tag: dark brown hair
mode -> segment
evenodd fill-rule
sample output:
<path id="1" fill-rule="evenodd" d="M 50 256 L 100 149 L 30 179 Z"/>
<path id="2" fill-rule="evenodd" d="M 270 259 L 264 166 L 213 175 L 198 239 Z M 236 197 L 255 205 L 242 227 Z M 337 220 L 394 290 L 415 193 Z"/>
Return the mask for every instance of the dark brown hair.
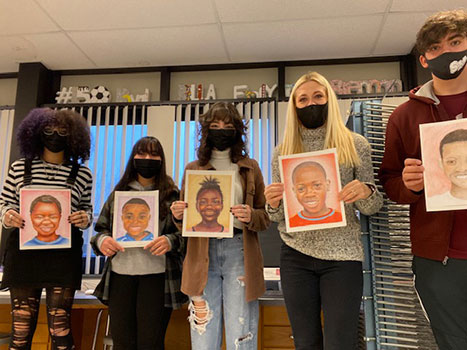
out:
<path id="1" fill-rule="evenodd" d="M 136 154 L 149 154 L 156 155 L 161 157 L 161 167 L 159 173 L 154 173 L 156 189 L 159 190 L 159 215 L 162 217 L 168 214 L 168 206 L 163 203 L 172 195 L 174 191 L 178 191 L 171 177 L 166 174 L 166 164 L 164 152 L 161 144 L 157 138 L 149 136 L 146 136 L 137 141 L 132 150 L 123 176 L 115 187 L 114 191 L 124 191 L 129 189 L 128 186 L 130 182 L 137 180 L 138 176 L 134 163 L 134 158 Z"/>
<path id="2" fill-rule="evenodd" d="M 455 130 L 450 132 L 445 135 L 441 141 L 439 146 L 439 150 L 441 158 L 443 158 L 443 147 L 447 144 L 457 142 L 463 142 L 467 141 L 467 129 L 457 129 Z"/>
<path id="3" fill-rule="evenodd" d="M 431 45 L 439 42 L 448 34 L 458 34 L 464 37 L 467 37 L 467 11 L 463 9 L 458 9 L 456 10 L 439 12 L 429 17 L 417 34 L 416 41 L 416 48 L 421 55 L 424 55 Z"/>
<path id="4" fill-rule="evenodd" d="M 242 158 L 247 157 L 246 148 L 246 134 L 247 126 L 237 110 L 233 104 L 224 102 L 217 102 L 204 114 L 200 117 L 200 121 L 198 133 L 200 137 L 199 142 L 199 146 L 197 152 L 198 159 L 201 166 L 206 165 L 210 160 L 212 152 L 212 146 L 207 142 L 207 138 L 210 125 L 213 121 L 223 121 L 226 123 L 232 123 L 236 131 L 234 144 L 230 150 L 230 158 L 233 163 L 237 163 Z"/>

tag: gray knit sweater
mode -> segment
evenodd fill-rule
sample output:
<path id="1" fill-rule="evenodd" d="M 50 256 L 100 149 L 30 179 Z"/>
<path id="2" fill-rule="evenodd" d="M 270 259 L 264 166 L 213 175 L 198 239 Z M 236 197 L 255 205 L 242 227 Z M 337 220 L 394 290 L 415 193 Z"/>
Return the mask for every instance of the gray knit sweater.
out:
<path id="1" fill-rule="evenodd" d="M 381 193 L 376 190 L 369 198 L 357 201 L 351 204 L 345 204 L 345 211 L 347 226 L 334 228 L 288 233 L 286 231 L 284 209 L 282 200 L 279 207 L 275 209 L 267 206 L 267 212 L 272 220 L 279 223 L 278 227 L 282 240 L 289 246 L 305 254 L 319 259 L 328 260 L 353 261 L 363 261 L 364 256 L 361 240 L 361 233 L 360 224 L 356 213 L 358 209 L 363 215 L 371 215 L 375 213 L 381 208 L 383 201 Z M 362 163 L 357 167 L 339 166 L 342 187 L 356 178 L 362 182 L 374 184 L 374 179 L 371 158 L 371 149 L 365 138 L 358 134 L 352 133 L 357 151 Z M 304 152 L 318 151 L 324 149 L 324 142 L 326 126 L 315 129 L 301 129 Z M 277 183 L 281 182 L 278 159 L 279 151 L 277 147 L 274 152 L 272 164 L 272 182 Z"/>

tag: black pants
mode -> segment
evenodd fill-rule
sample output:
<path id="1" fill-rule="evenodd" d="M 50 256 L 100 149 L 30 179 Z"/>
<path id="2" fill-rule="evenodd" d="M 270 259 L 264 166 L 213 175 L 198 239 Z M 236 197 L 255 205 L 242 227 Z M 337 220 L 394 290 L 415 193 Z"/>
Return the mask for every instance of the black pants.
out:
<path id="1" fill-rule="evenodd" d="M 10 288 L 12 315 L 12 335 L 9 348 L 13 350 L 31 350 L 32 340 L 37 324 L 42 288 Z M 71 332 L 71 312 L 75 290 L 70 288 L 55 287 L 53 288 L 46 288 L 46 300 L 48 327 L 52 342 L 52 349 L 55 350 L 59 349 L 68 350 L 74 349 L 72 333 Z"/>
<path id="2" fill-rule="evenodd" d="M 317 259 L 301 253 L 289 247 L 283 243 L 281 249 L 281 282 L 286 306 L 293 333 L 296 350 L 357 350 L 358 336 L 358 324 L 363 286 L 362 263 L 355 261 L 329 261 Z M 324 348 L 320 313 L 322 308 L 324 316 Z"/>
<path id="3" fill-rule="evenodd" d="M 137 275 L 133 276 L 129 275 L 122 275 L 112 272 L 110 282 L 109 308 L 110 320 L 110 328 L 115 350 L 155 350 L 164 349 L 164 343 L 165 333 L 169 322 L 172 309 L 164 307 L 165 274 Z"/>
<path id="4" fill-rule="evenodd" d="M 424 308 L 428 316 L 435 338 L 440 350 L 463 350 L 467 349 L 467 260 L 453 259 L 449 259 L 445 266 L 440 262 L 415 256 L 413 260 L 413 271 L 415 275 L 415 286 Z"/>

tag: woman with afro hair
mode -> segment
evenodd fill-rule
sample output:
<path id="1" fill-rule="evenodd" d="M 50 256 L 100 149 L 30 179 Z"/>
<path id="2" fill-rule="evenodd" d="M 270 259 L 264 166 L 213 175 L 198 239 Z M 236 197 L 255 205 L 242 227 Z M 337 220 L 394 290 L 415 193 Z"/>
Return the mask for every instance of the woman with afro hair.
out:
<path id="1" fill-rule="evenodd" d="M 23 157 L 12 164 L 0 198 L 0 218 L 5 228 L 10 229 L 9 234 L 2 238 L 4 271 L 1 288 L 9 288 L 11 297 L 12 319 L 12 334 L 9 348 L 17 350 L 30 349 L 33 336 L 36 327 L 42 289 L 46 289 L 46 299 L 48 326 L 52 342 L 52 349 L 74 349 L 70 317 L 75 290 L 80 289 L 82 272 L 82 230 L 88 228 L 92 221 L 91 191 L 92 187 L 92 175 L 90 170 L 82 164 L 90 157 L 90 131 L 85 119 L 77 113 L 67 110 L 56 111 L 48 108 L 38 108 L 32 110 L 19 126 L 17 135 L 20 151 Z M 19 228 L 24 227 L 24 219 L 19 213 L 20 189 L 29 186 L 45 189 L 52 187 L 68 188 L 71 192 L 71 214 L 67 221 L 72 225 L 71 248 L 59 249 L 19 250 Z"/>

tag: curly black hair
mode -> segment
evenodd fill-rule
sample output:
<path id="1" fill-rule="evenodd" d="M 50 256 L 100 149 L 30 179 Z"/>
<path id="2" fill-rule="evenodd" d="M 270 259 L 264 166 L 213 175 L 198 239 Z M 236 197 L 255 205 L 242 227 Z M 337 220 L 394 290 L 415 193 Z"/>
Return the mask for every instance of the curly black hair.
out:
<path id="1" fill-rule="evenodd" d="M 209 177 L 205 177 L 203 181 L 199 183 L 201 186 L 197 193 L 196 197 L 196 201 L 198 201 L 200 195 L 205 191 L 211 190 L 212 191 L 217 191 L 220 195 L 220 196 L 223 203 L 223 195 L 222 191 L 220 187 L 220 183 L 218 179 L 214 177 L 210 176 Z"/>
<path id="2" fill-rule="evenodd" d="M 204 114 L 200 118 L 198 133 L 199 137 L 199 146 L 197 152 L 199 163 L 202 166 L 206 165 L 209 161 L 211 157 L 213 147 L 207 142 L 207 138 L 210 125 L 213 121 L 220 120 L 226 123 L 232 123 L 236 131 L 234 144 L 230 150 L 230 158 L 233 163 L 237 163 L 242 158 L 247 157 L 246 146 L 246 137 L 247 125 L 233 104 L 224 102 L 217 102 Z"/>
<path id="3" fill-rule="evenodd" d="M 71 110 L 53 110 L 49 108 L 36 108 L 31 110 L 18 127 L 17 138 L 21 153 L 25 158 L 30 159 L 41 156 L 44 150 L 44 146 L 41 136 L 45 126 L 57 126 L 66 128 L 68 132 L 67 140 L 67 144 L 64 155 L 65 161 L 72 162 L 83 163 L 90 158 L 90 130 L 83 116 Z"/>

